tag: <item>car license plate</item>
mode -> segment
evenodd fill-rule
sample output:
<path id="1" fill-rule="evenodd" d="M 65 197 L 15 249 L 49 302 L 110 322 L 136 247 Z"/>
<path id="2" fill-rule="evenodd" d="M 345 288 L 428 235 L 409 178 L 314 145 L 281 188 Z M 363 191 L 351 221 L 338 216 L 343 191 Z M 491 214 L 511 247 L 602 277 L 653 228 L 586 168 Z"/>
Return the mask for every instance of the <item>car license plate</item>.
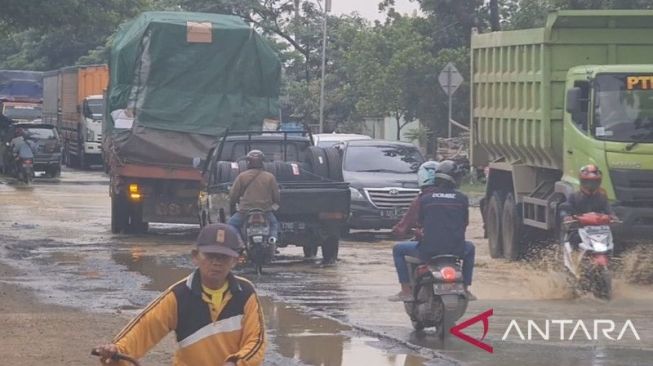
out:
<path id="1" fill-rule="evenodd" d="M 405 210 L 401 208 L 397 207 L 398 208 L 388 209 L 382 209 L 380 213 L 381 217 L 392 218 L 397 218 L 403 216 Z"/>

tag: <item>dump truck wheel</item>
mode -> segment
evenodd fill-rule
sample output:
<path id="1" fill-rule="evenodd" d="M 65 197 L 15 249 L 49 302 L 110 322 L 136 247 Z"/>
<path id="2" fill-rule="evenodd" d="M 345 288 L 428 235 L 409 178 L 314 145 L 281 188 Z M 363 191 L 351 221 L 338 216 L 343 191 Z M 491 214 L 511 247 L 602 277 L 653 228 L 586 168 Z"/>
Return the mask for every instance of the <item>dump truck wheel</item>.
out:
<path id="1" fill-rule="evenodd" d="M 521 213 L 515 201 L 513 194 L 509 193 L 506 197 L 503 206 L 501 222 L 501 226 L 502 248 L 504 257 L 509 260 L 512 261 L 518 260 L 522 252 L 522 243 L 523 231 L 521 219 Z"/>
<path id="2" fill-rule="evenodd" d="M 488 204 L 486 215 L 485 214 L 487 233 L 489 246 L 489 250 L 491 258 L 503 258 L 503 253 L 501 224 L 503 200 L 499 192 L 494 192 L 491 197 Z"/>

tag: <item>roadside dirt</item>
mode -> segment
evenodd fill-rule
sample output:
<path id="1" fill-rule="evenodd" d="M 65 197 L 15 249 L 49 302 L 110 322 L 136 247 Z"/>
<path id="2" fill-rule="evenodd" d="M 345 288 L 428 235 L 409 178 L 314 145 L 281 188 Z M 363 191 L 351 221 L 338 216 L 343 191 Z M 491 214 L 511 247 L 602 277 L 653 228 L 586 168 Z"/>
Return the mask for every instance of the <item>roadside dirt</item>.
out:
<path id="1" fill-rule="evenodd" d="M 98 344 L 110 341 L 112 336 L 118 332 L 130 318 L 130 314 L 96 314 L 83 312 L 79 310 L 60 306 L 42 304 L 38 296 L 38 292 L 34 293 L 31 290 L 8 283 L 23 275 L 19 271 L 0 263 L 0 328 L 2 332 L 0 339 L 0 354 L 2 358 L 0 364 L 16 366 L 62 365 L 73 366 L 99 363 L 90 354 L 90 350 Z M 170 353 L 165 349 L 172 349 L 172 339 L 166 339 L 144 359 L 144 365 L 157 365 L 170 364 Z"/>

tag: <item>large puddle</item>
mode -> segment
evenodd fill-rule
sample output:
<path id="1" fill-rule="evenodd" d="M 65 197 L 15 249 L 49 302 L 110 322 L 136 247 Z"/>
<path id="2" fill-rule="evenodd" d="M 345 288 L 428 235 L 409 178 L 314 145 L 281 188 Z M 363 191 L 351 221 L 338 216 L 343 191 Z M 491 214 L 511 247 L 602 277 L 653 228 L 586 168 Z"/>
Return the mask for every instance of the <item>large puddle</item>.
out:
<path id="1" fill-rule="evenodd" d="M 10 264 L 23 270 L 25 274 L 15 279 L 5 279 L 6 282 L 16 283 L 39 290 L 48 302 L 100 312 L 133 311 L 143 307 L 160 292 L 188 274 L 193 269 L 189 255 L 169 255 L 184 251 L 186 246 L 165 245 L 148 250 L 142 246 L 135 246 L 128 249 L 113 250 L 105 246 L 89 245 L 65 245 L 49 242 L 41 246 L 29 246 L 19 240 L 4 253 Z M 269 295 L 262 298 L 268 333 L 272 340 L 270 347 L 272 351 L 297 365 L 349 366 L 365 364 L 385 366 L 451 365 L 456 363 L 441 359 L 433 359 L 432 354 L 420 355 L 419 350 L 414 350 L 385 338 L 363 333 L 339 321 L 307 312 L 302 308 L 274 300 Z M 260 292 L 265 295 L 266 289 Z"/>
<path id="2" fill-rule="evenodd" d="M 355 234 L 342 244 L 339 264 L 325 267 L 303 260 L 301 249 L 296 247 L 281 248 L 278 260 L 259 278 L 246 270 L 240 273 L 253 281 L 263 298 L 273 357 L 283 360 L 275 365 L 424 365 L 455 364 L 454 359 L 468 365 L 554 365 L 609 366 L 653 364 L 653 323 L 652 250 L 646 249 L 625 254 L 620 260 L 614 287 L 615 299 L 607 304 L 589 297 L 572 298 L 556 272 L 543 263 L 510 263 L 490 259 L 482 235 L 478 212 L 473 211 L 468 237 L 477 243 L 477 264 L 473 289 L 480 300 L 471 304 L 463 320 L 493 308 L 487 341 L 494 346 L 494 354 L 487 353 L 456 338 L 441 344 L 431 332 L 414 333 L 401 304 L 386 302 L 386 297 L 398 290 L 391 255 L 392 243 L 387 235 Z M 5 280 L 36 288 L 47 301 L 99 312 L 121 310 L 134 311 L 144 306 L 161 291 L 189 273 L 193 265 L 188 256 L 198 229 L 194 226 L 153 225 L 151 233 L 141 236 L 112 235 L 108 230 L 109 206 L 106 183 L 99 172 L 90 172 L 53 182 L 36 183 L 27 189 L 0 184 L 0 195 L 3 205 L 0 217 L 0 258 L 23 271 L 20 277 Z M 542 325 L 546 320 L 565 319 L 575 320 L 610 319 L 620 326 L 627 320 L 632 321 L 642 339 L 636 341 L 630 334 L 618 341 L 576 339 L 572 341 L 546 340 L 523 340 L 513 335 L 504 341 L 502 337 L 511 320 L 517 320 L 524 326 L 529 319 Z M 469 335 L 479 339 L 483 331 L 478 324 L 465 330 Z"/>

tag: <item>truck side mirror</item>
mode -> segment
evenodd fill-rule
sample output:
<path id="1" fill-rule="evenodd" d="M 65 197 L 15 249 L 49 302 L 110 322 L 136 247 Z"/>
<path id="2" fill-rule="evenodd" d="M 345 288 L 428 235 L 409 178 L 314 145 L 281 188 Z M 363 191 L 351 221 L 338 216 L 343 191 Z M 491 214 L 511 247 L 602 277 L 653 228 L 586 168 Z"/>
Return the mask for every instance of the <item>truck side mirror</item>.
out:
<path id="1" fill-rule="evenodd" d="M 582 91 L 580 87 L 575 87 L 567 90 L 566 101 L 566 111 L 574 116 L 581 112 L 581 101 Z"/>

